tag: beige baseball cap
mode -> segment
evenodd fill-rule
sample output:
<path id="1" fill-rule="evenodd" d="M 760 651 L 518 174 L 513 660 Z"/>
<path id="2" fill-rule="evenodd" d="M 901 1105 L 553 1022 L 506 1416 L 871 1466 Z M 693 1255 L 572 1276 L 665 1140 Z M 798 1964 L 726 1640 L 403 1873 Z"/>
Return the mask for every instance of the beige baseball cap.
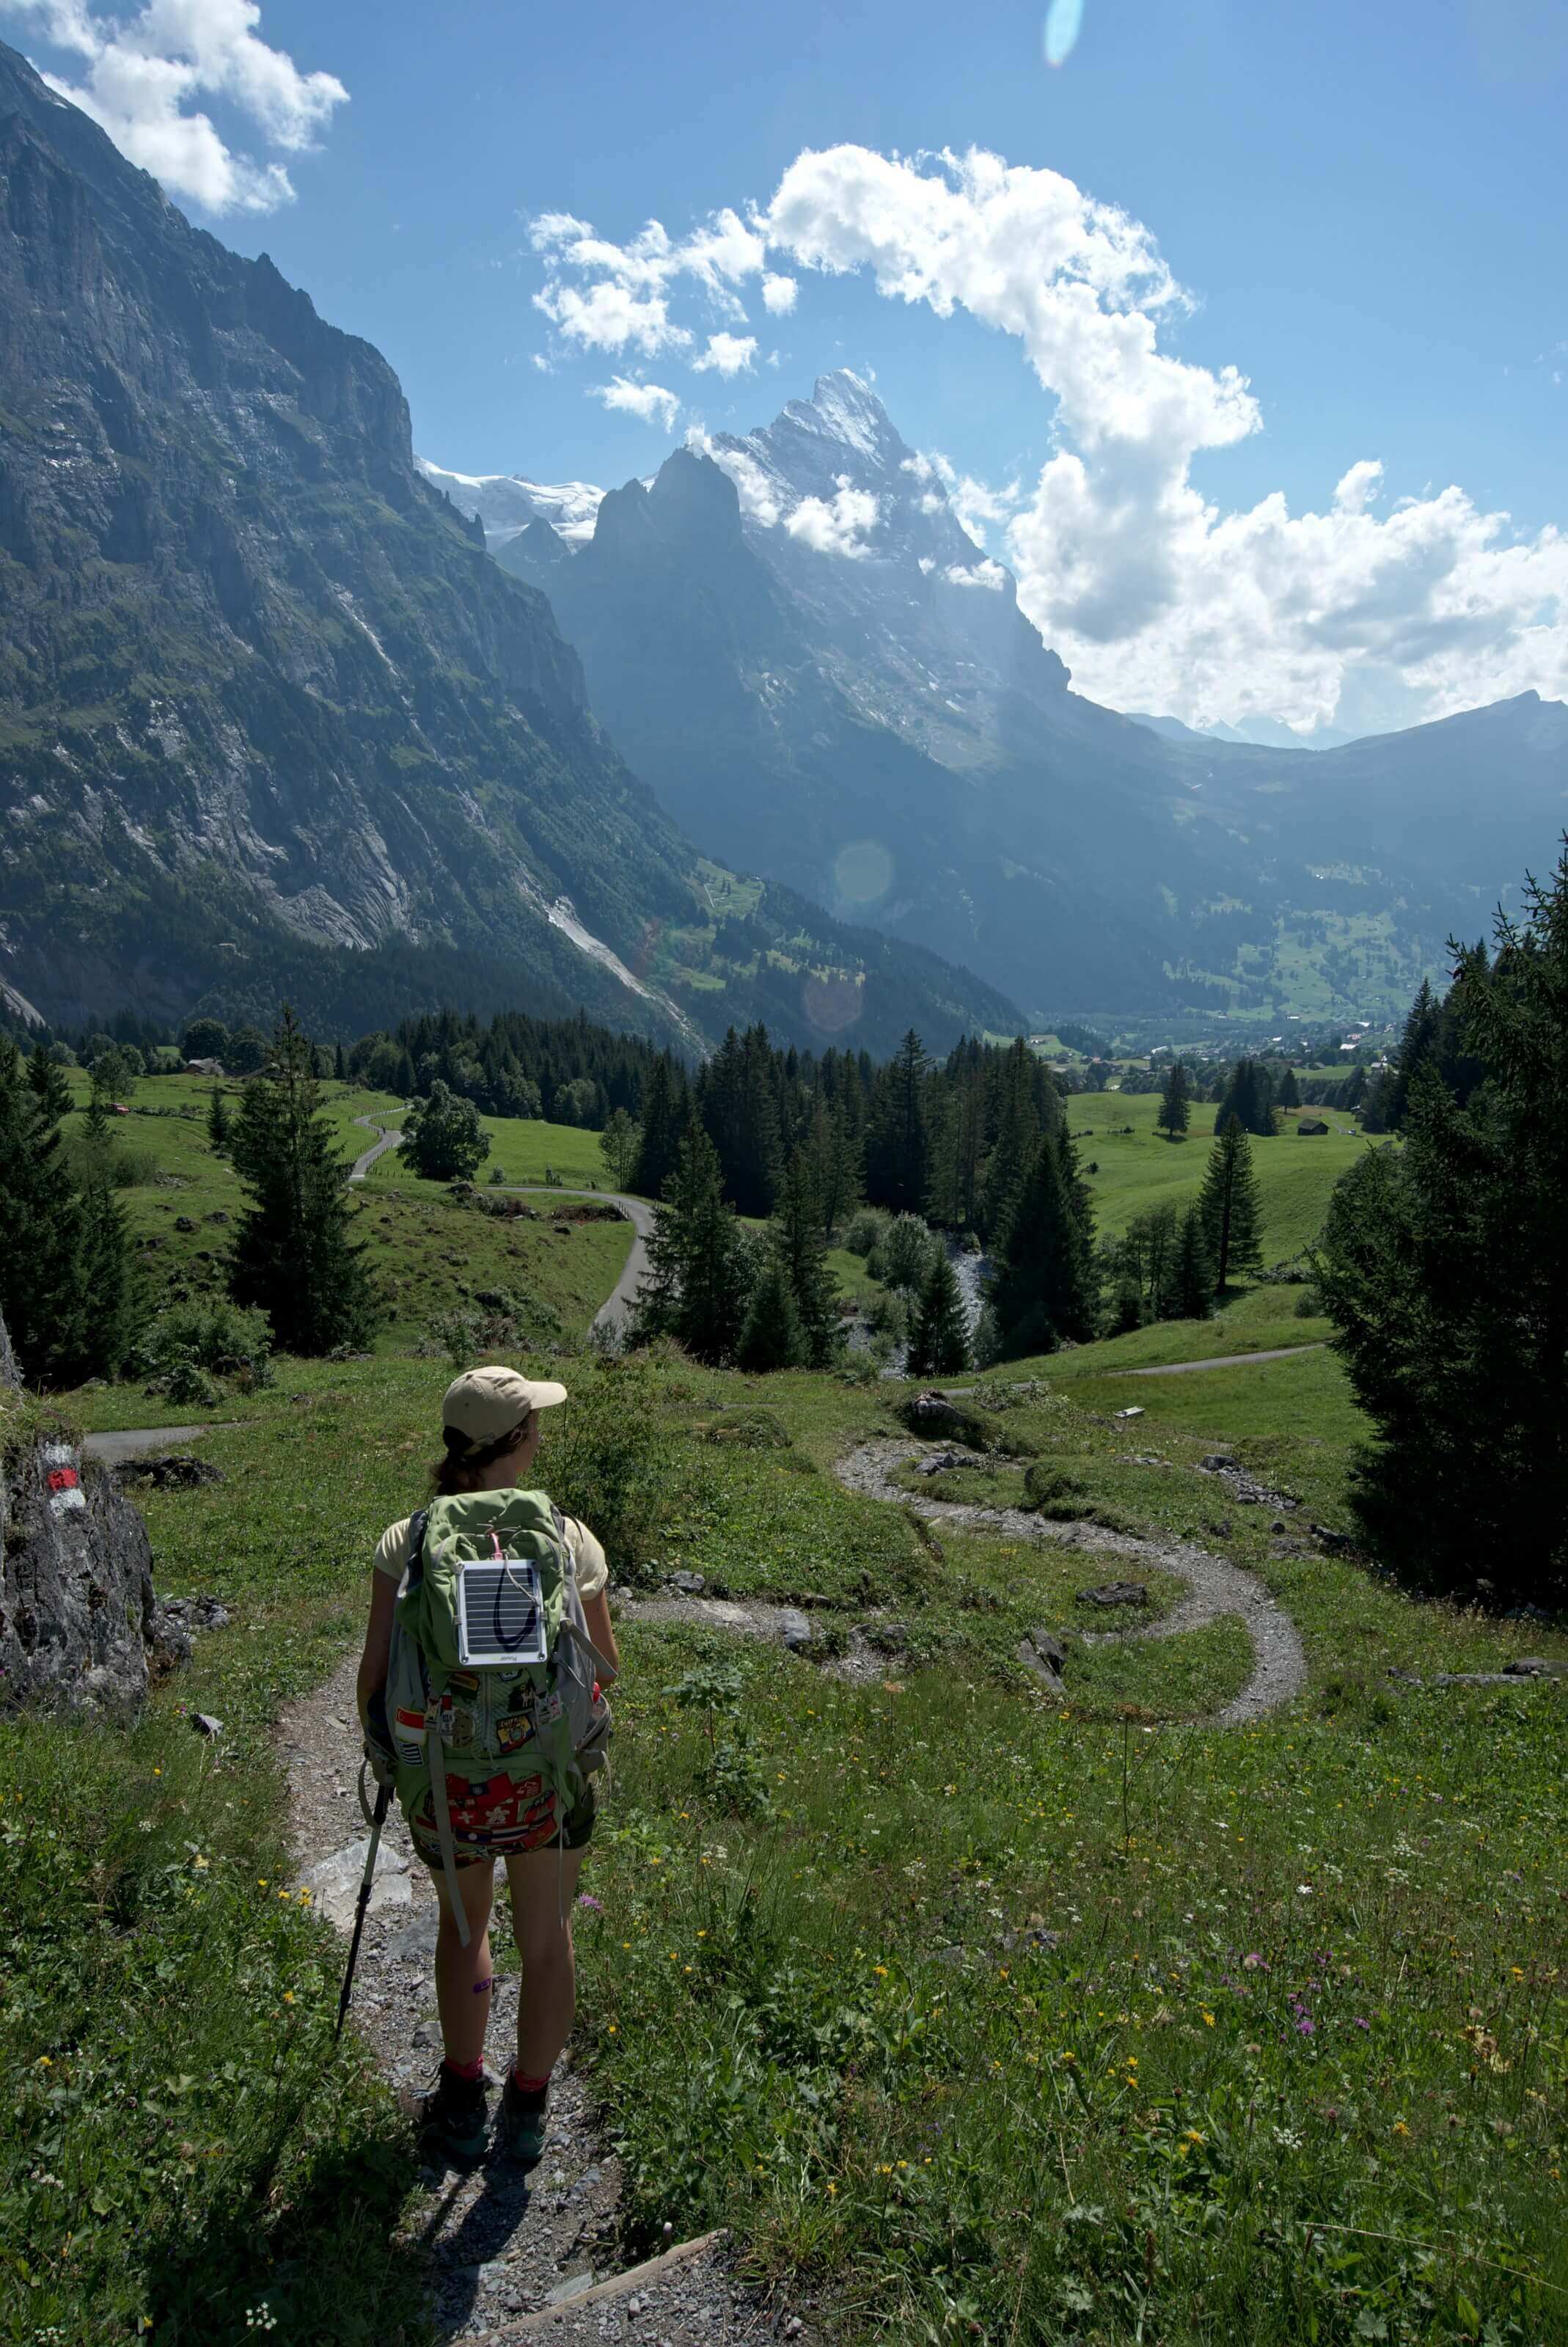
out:
<path id="1" fill-rule="evenodd" d="M 447 1388 L 443 1405 L 443 1425 L 465 1435 L 473 1448 L 488 1445 L 513 1430 L 538 1410 L 563 1403 L 568 1399 L 566 1387 L 554 1381 L 530 1380 L 505 1366 L 485 1366 L 463 1373 Z"/>

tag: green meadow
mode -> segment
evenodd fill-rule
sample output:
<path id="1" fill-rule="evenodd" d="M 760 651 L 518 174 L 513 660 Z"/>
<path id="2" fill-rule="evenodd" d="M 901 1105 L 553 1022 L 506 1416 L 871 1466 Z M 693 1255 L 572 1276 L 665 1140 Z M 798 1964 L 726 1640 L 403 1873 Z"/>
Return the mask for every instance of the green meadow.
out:
<path id="1" fill-rule="evenodd" d="M 836 1469 L 865 1442 L 899 1437 L 903 1384 L 829 1372 L 748 1379 L 661 1351 L 620 1364 L 541 1348 L 520 1364 L 564 1376 L 574 1399 L 548 1425 L 541 1471 L 555 1497 L 604 1530 L 618 1585 L 701 1571 L 712 1593 L 803 1605 L 815 1631 L 807 1654 L 624 1611 L 614 1786 L 588 1866 L 575 2059 L 589 2075 L 625 2172 L 625 2257 L 723 2224 L 743 2280 L 784 2282 L 825 2340 L 1123 2343 L 1543 2347 L 1568 2335 L 1568 2230 L 1562 2222 L 1568 2046 L 1564 1688 L 1547 1682 L 1440 1687 L 1435 1675 L 1568 1656 L 1568 1627 L 1419 1603 L 1307 1530 L 1348 1531 L 1345 1471 L 1363 1430 L 1332 1351 L 1155 1378 L 1130 1372 L 1293 1328 L 1292 1287 L 1256 1287 L 1214 1322 L 1143 1331 L 978 1381 L 987 1446 L 934 1479 L 896 1474 L 907 1495 L 1027 1508 L 1031 1464 L 1059 1477 L 1074 1542 L 938 1521 L 845 1487 Z M 362 2053 L 330 2037 L 343 1946 L 290 1891 L 274 1719 L 357 1642 L 374 1538 L 420 1496 L 448 1364 L 395 1341 L 374 1358 L 280 1364 L 270 1388 L 228 1397 L 201 1448 L 225 1481 L 145 1500 L 160 1591 L 220 1595 L 233 1619 L 155 1693 L 138 1727 L 5 1727 L 3 2055 L 10 2116 L 0 2129 L 0 2322 L 18 2340 L 210 2342 L 271 2326 L 279 2341 L 423 2343 L 417 2239 L 425 2208 L 407 2127 Z M 1251 1669 L 1241 1623 L 1102 1644 L 1085 1586 L 1131 1573 L 1155 1624 L 1182 1594 L 1171 1553 L 1186 1542 L 1253 1573 L 1298 1627 L 1308 1667 L 1300 1698 L 1237 1729 L 1213 1725 Z M 410 1186 L 366 1186 L 359 1213 L 382 1263 L 396 1266 L 405 1237 L 451 1296 L 491 1225 Z M 127 1388 L 65 1396 L 56 1415 L 77 1426 L 149 1421 L 158 1407 Z M 617 1267 L 523 1225 L 539 1268 L 573 1263 L 582 1321 Z M 186 1132 L 167 1136 L 194 1209 L 232 1180 Z M 1220 1448 L 1295 1507 L 1243 1506 L 1202 1461 Z M 1018 1651 L 1040 1624 L 1067 1649 L 1061 1691 L 1042 1687 Z M 161 1193 L 127 1192 L 138 1227 L 163 1238 Z M 196 1709 L 225 1722 L 216 1747 L 190 1733 Z"/>

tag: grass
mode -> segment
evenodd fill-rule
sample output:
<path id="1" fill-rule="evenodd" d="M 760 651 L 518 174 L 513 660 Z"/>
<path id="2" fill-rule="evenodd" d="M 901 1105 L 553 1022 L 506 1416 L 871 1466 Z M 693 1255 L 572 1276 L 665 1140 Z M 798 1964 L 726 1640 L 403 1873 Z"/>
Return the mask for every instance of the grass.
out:
<path id="1" fill-rule="evenodd" d="M 548 1197 L 528 1200 L 530 1214 L 509 1219 L 488 1216 L 452 1196 L 448 1185 L 418 1180 L 391 1153 L 355 1190 L 356 1235 L 364 1240 L 389 1311 L 377 1349 L 397 1351 L 425 1337 L 442 1316 L 469 1307 L 479 1292 L 504 1290 L 518 1302 L 520 1325 L 533 1340 L 577 1344 L 623 1269 L 634 1235 L 626 1222 L 552 1225 Z M 206 1111 L 211 1087 L 192 1078 L 146 1079 L 136 1088 L 129 1117 L 115 1122 L 115 1144 L 149 1177 L 120 1192 L 153 1304 L 219 1289 L 227 1237 L 246 1200 L 229 1158 L 214 1153 L 206 1135 Z M 374 1137 L 353 1122 L 361 1114 L 395 1125 L 398 1104 L 386 1096 L 328 1083 L 323 1102 L 346 1157 L 370 1146 Z M 598 1154 L 596 1137 L 569 1128 L 515 1122 L 509 1133 L 559 1137 Z M 159 1423 L 159 1411 L 150 1403 L 120 1423 Z M 201 1414 L 176 1409 L 167 1422 Z M 539 1143 L 540 1172 L 553 1143 Z M 77 1094 L 86 1099 L 86 1079 L 76 1077 Z M 231 1108 L 238 1108 L 239 1087 L 230 1086 Z"/>
<path id="2" fill-rule="evenodd" d="M 617 1577 L 701 1570 L 712 1588 L 807 1605 L 817 1660 L 683 1624 L 625 1623 L 614 1788 L 589 1862 L 578 2043 L 624 2165 L 630 2250 L 728 2224 L 744 2274 L 782 2281 L 838 2341 L 1299 2343 L 1542 2346 L 1568 2331 L 1568 2242 L 1561 2223 L 1565 2047 L 1563 1694 L 1550 1686 L 1436 1688 L 1433 1675 L 1568 1653 L 1568 1631 L 1412 1602 L 1367 1564 L 1272 1527 L 1200 1463 L 1219 1448 L 1296 1505 L 1282 1520 L 1346 1529 L 1345 1465 L 1361 1427 L 1332 1353 L 1161 1379 L 1124 1374 L 1153 1347 L 1245 1350 L 1298 1291 L 1258 1287 L 1215 1322 L 1142 1333 L 985 1381 L 1004 1451 L 920 1488 L 1016 1504 L 1030 1458 L 1061 1470 L 1092 1511 L 1082 1547 L 935 1526 L 845 1491 L 831 1471 L 845 1449 L 894 1430 L 902 1389 L 802 1372 L 753 1380 L 662 1357 L 635 1371 L 567 1362 L 574 1402 L 548 1422 L 540 1471 L 557 1497 L 606 1528 Z M 328 2045 L 341 1945 L 276 1886 L 284 1831 L 270 1723 L 357 1638 L 374 1539 L 419 1495 L 446 1363 L 393 1355 L 281 1368 L 203 1442 L 224 1482 L 145 1500 L 159 1589 L 221 1595 L 234 1616 L 152 1700 L 139 1729 L 5 1727 L 5 2121 L 0 2124 L 0 2321 L 16 2337 L 228 2339 L 264 2306 L 282 2340 L 418 2338 L 405 2242 L 421 2214 L 407 2135 L 358 2055 Z M 1163 1612 L 1177 1584 L 1096 1544 L 1097 1525 L 1198 1543 L 1257 1574 L 1301 1628 L 1311 1683 L 1296 1706 L 1235 1732 L 1206 1724 L 1249 1668 L 1236 1623 L 1162 1640 L 1085 1646 L 1082 1586 L 1132 1572 Z M 1062 1700 L 1046 1695 L 1016 1654 L 1037 1624 L 1068 1648 Z M 881 1651 L 872 1676 L 847 1681 L 822 1666 L 867 1636 Z M 184 1725 L 198 1707 L 226 1722 L 216 1757 Z M 376 1192 L 366 1212 L 399 1217 L 439 1202 Z M 70 1400 L 101 1425 L 120 1405 L 101 1388 Z M 761 1409 L 760 1447 L 724 1438 Z"/>
<path id="3" fill-rule="evenodd" d="M 615 1187 L 594 1132 L 538 1120 L 508 1119 L 482 1115 L 479 1121 L 492 1145 L 476 1178 L 482 1184 L 488 1184 L 495 1169 L 501 1168 L 508 1184 L 544 1184 L 548 1172 L 558 1175 L 564 1186 L 610 1191 Z M 426 1183 L 402 1162 L 400 1152 L 391 1151 L 375 1162 L 366 1176 L 366 1188 L 434 1189 L 443 1185 Z"/>
<path id="4" fill-rule="evenodd" d="M 1078 1136 L 1079 1158 L 1092 1195 L 1101 1235 L 1117 1235 L 1133 1216 L 1164 1203 L 1183 1208 L 1196 1198 L 1206 1164 L 1215 1111 L 1210 1104 L 1194 1104 L 1189 1135 L 1174 1143 L 1155 1131 L 1159 1095 L 1107 1093 L 1073 1095 L 1065 1104 L 1070 1129 Z M 1290 1261 L 1317 1238 L 1337 1178 L 1372 1143 L 1359 1136 L 1343 1112 L 1310 1110 L 1286 1112 L 1280 1134 L 1251 1143 L 1262 1205 L 1261 1241 L 1266 1264 Z M 1324 1120 L 1331 1129 L 1323 1136 L 1298 1138 L 1295 1128 L 1301 1116 Z"/>

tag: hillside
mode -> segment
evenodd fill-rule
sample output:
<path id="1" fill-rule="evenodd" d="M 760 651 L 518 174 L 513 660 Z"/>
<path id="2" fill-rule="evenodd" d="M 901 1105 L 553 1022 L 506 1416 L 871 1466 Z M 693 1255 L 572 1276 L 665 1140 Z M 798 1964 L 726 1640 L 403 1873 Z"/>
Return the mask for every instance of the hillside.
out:
<path id="1" fill-rule="evenodd" d="M 1568 811 L 1568 709 L 1533 696 L 1313 754 L 1118 714 L 1084 699 L 1018 606 L 1012 576 L 964 530 L 937 470 L 904 441 L 874 391 L 843 370 L 759 429 L 673 453 L 655 477 L 604 494 L 588 534 L 592 492 L 435 473 L 456 504 L 483 522 L 497 561 L 542 589 L 583 661 L 594 705 L 614 740 L 678 818 L 721 854 L 979 969 L 1038 1017 L 1204 1010 L 1307 1016 L 1398 1015 L 1453 932 L 1475 935 L 1525 866 L 1545 864 Z M 570 498 L 569 528 L 550 508 Z"/>
<path id="2" fill-rule="evenodd" d="M 398 380 L 376 350 L 325 323 L 265 258 L 246 261 L 190 225 L 83 114 L 54 96 L 17 55 L 0 47 L 0 295 L 8 325 L 0 357 L 0 978 L 54 1021 L 80 1021 L 126 1003 L 154 1016 L 266 1017 L 286 991 L 319 1028 L 352 1031 L 440 1001 L 589 1009 L 691 1047 L 753 1015 L 804 1040 L 826 1020 L 892 1040 L 913 1019 L 933 1032 L 1018 1022 L 997 989 L 843 929 L 792 897 L 700 869 L 699 854 L 600 732 L 544 597 L 487 559 L 481 533 L 420 475 Z M 744 900 L 727 953 L 714 953 L 713 881 Z"/>

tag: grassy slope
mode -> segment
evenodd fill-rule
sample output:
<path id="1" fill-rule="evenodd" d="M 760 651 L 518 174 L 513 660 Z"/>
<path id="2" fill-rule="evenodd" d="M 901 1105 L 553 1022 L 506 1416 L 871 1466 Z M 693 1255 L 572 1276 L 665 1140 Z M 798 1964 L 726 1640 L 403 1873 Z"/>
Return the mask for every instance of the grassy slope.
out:
<path id="1" fill-rule="evenodd" d="M 1246 1666 L 1235 1624 L 1147 1647 L 1070 1649 L 1067 1706 L 1044 1702 L 1014 1658 L 1022 1627 L 1081 1623 L 1075 1590 L 1119 1566 L 1094 1554 L 940 1531 L 937 1553 L 896 1510 L 845 1494 L 825 1471 L 846 1444 L 888 1428 L 889 1393 L 802 1374 L 760 1382 L 666 1366 L 608 1392 L 600 1422 L 652 1429 L 646 1484 L 667 1494 L 661 1522 L 626 1540 L 616 1568 L 693 1566 L 717 1586 L 810 1599 L 828 1647 L 880 1607 L 901 1624 L 881 1676 L 860 1686 L 692 1627 L 629 1628 L 615 1794 L 590 1868 L 603 1912 L 582 1924 L 583 2049 L 625 2141 L 633 2220 L 645 2239 L 731 2222 L 748 2264 L 821 2291 L 848 2336 L 1121 2341 L 1296 2340 L 1545 2341 L 1568 2286 L 1568 2253 L 1553 2215 L 1562 2158 L 1562 1697 L 1546 1688 L 1430 1691 L 1389 1680 L 1388 1668 L 1488 1667 L 1526 1649 L 1568 1655 L 1563 1635 L 1413 1604 L 1348 1562 L 1277 1553 L 1265 1510 L 1237 1508 L 1195 1462 L 1220 1440 L 1317 1521 L 1343 1523 L 1343 1466 L 1357 1426 L 1330 1355 L 1298 1361 L 1159 1381 L 1080 1378 L 1002 1412 L 1011 1445 L 1059 1458 L 1112 1521 L 1191 1536 L 1260 1572 L 1303 1627 L 1314 1679 L 1302 1706 L 1240 1735 L 1181 1723 L 1234 1690 Z M 29 2082 L 9 2188 L 33 2198 L 29 2324 L 77 2319 L 82 2290 L 159 2314 L 161 2337 L 224 2336 L 264 2293 L 286 2338 L 310 2338 L 330 2283 L 337 2338 L 368 2340 L 406 2286 L 383 2152 L 373 2193 L 333 2228 L 321 2214 L 321 2180 L 352 2124 L 394 2141 L 384 2105 L 325 2055 L 337 1947 L 273 1900 L 278 1795 L 262 1739 L 280 1701 L 321 1677 L 356 1633 L 371 1541 L 415 1495 L 446 1367 L 393 1359 L 295 1368 L 207 1446 L 226 1483 L 148 1501 L 160 1586 L 219 1591 L 236 1616 L 155 1703 L 109 1825 L 135 1855 L 134 1809 L 169 1874 L 137 1939 L 251 2049 L 269 2014 L 289 2091 L 304 2090 L 268 2165 L 200 2075 L 181 2089 L 179 2161 L 143 2241 L 97 2228 L 63 2257 L 66 2215 L 26 2181 L 42 2160 L 74 2183 L 95 2158 L 134 2216 L 139 2191 L 89 2130 L 43 2107 L 36 2078 L 102 2082 L 118 2007 L 80 2016 L 74 2046 L 26 1966 L 11 2008 L 11 2077 Z M 63 1814 L 95 1852 L 106 1829 L 65 1761 L 21 1805 L 39 1837 Z M 185 1893 L 200 1898 L 215 1958 L 247 1946 L 247 2011 L 179 1939 Z M 692 1666 L 714 1659 L 735 1673 L 737 1719 L 711 1722 L 733 1758 L 717 1782 Z M 231 1777 L 194 1774 L 179 1706 L 216 1709 L 233 1737 Z M 757 1450 L 703 1438 L 734 1403 L 773 1411 L 789 1447 Z M 571 1449 L 567 1412 L 543 1463 L 561 1500 L 592 1508 L 591 1462 Z M 113 2058 L 145 2099 L 168 2059 L 135 2035 Z M 233 2228 L 220 2181 L 250 2178 L 269 2213 L 247 2236 Z M 203 2276 L 202 2320 L 167 2321 Z M 1018 1471 L 1000 1464 L 979 1486 L 1015 1498 Z M 118 1959 L 127 1944 L 108 1916 L 93 1930 Z M 569 1367 L 580 1396 L 605 1373 Z M 126 2123 L 137 2158 L 153 2122 Z"/>
<path id="2" fill-rule="evenodd" d="M 626 1223 L 573 1225 L 565 1237 L 550 1230 L 548 1200 L 532 1201 L 537 1219 L 493 1220 L 458 1204 L 443 1184 L 421 1182 L 399 1168 L 397 1153 L 389 1153 L 383 1179 L 355 1191 L 357 1228 L 388 1300 L 390 1317 L 378 1343 L 384 1352 L 417 1341 L 439 1315 L 461 1307 L 479 1289 L 505 1289 L 518 1297 L 532 1332 L 576 1343 L 623 1269 L 633 1235 Z M 154 1299 L 220 1286 L 223 1249 L 245 1197 L 231 1163 L 213 1153 L 205 1133 L 210 1086 L 181 1078 L 145 1079 L 133 1096 L 130 1116 L 115 1122 L 115 1145 L 149 1176 L 121 1194 Z M 389 1097 L 328 1084 L 323 1102 L 345 1158 L 371 1145 L 374 1136 L 354 1124 L 355 1115 L 369 1114 L 396 1124 L 396 1105 Z M 116 1389 L 104 1400 L 123 1410 L 119 1423 L 158 1422 L 157 1406 L 138 1402 L 131 1389 Z M 513 1133 L 561 1136 L 598 1155 L 597 1137 L 563 1127 L 517 1124 Z M 238 1106 L 239 1086 L 230 1086 L 231 1110 Z M 541 1143 L 540 1172 L 549 1143 Z"/>
<path id="3" fill-rule="evenodd" d="M 1132 1216 L 1163 1202 L 1184 1207 L 1199 1192 L 1208 1154 L 1215 1110 L 1206 1103 L 1194 1106 L 1189 1135 L 1173 1143 L 1154 1130 L 1159 1096 L 1108 1093 L 1075 1095 L 1064 1104 L 1069 1128 L 1079 1137 L 1079 1156 L 1092 1193 L 1099 1226 L 1104 1235 L 1117 1235 Z M 1289 1260 L 1316 1239 L 1335 1181 L 1370 1143 L 1352 1130 L 1349 1118 L 1337 1112 L 1311 1110 L 1286 1114 L 1281 1133 L 1272 1140 L 1254 1139 L 1252 1152 L 1263 1204 L 1262 1239 L 1266 1264 Z M 1327 1122 L 1331 1130 L 1324 1136 L 1299 1138 L 1295 1129 L 1300 1114 Z M 1092 1161 L 1099 1172 L 1087 1174 Z M 1131 1135 L 1118 1129 L 1131 1124 Z"/>

